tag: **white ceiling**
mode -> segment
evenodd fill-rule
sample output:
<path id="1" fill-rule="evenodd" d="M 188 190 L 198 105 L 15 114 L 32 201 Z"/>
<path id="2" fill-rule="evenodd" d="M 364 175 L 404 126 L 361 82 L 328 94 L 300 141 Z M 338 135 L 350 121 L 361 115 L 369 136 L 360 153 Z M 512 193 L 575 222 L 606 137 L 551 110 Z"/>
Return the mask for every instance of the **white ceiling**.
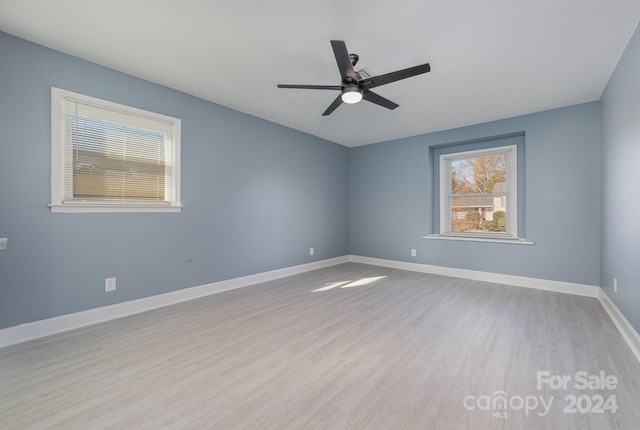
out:
<path id="1" fill-rule="evenodd" d="M 355 146 L 494 120 L 599 99 L 620 57 L 640 19 L 640 0 L 321 0 L 0 0 L 0 30 L 35 42 L 185 92 L 219 104 L 348 146 Z M 432 72 L 376 88 L 375 92 L 401 105 L 392 111 L 367 102 L 341 106 L 329 117 L 320 116 L 339 93 L 331 91 L 277 89 L 277 83 L 340 85 L 340 78 L 329 40 L 345 40 L 349 51 L 361 55 L 358 67 L 365 66 L 377 75 L 427 62 L 431 63 Z"/>

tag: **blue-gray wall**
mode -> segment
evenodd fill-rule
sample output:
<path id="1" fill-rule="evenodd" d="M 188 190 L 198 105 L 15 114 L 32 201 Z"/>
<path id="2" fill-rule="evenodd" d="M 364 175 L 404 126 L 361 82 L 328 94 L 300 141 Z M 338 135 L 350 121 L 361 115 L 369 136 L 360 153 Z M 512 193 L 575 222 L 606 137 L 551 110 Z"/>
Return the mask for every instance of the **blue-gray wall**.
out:
<path id="1" fill-rule="evenodd" d="M 600 154 L 601 190 L 600 194 L 601 242 L 601 286 L 639 333 L 640 331 L 640 271 L 638 267 L 640 260 L 640 50 L 640 26 L 635 32 L 624 53 L 601 99 L 600 114 Z M 618 280 L 618 293 L 613 292 L 613 277 Z"/>
<path id="2" fill-rule="evenodd" d="M 348 148 L 262 120 L 43 47 L 0 32 L 0 237 L 9 237 L 8 249 L 0 252 L 0 328 L 180 289 L 348 254 Z M 181 214 L 52 214 L 47 206 L 50 201 L 50 87 L 54 86 L 182 119 L 182 193 L 184 208 Z M 104 293 L 104 277 L 117 277 L 117 292 Z M 309 247 L 315 247 L 315 256 L 309 257 Z"/>
<path id="3" fill-rule="evenodd" d="M 598 155 L 598 102 L 593 102 L 489 123 L 354 148 L 350 154 L 351 205 L 350 210 L 350 248 L 352 254 L 388 259 L 570 282 L 594 285 L 599 285 Z M 535 245 L 527 245 L 422 239 L 421 237 L 433 232 L 433 173 L 430 147 L 523 132 L 525 137 L 524 197 L 524 236 Z M 417 257 L 410 257 L 411 248 L 417 249 Z"/>
<path id="4" fill-rule="evenodd" d="M 350 254 L 603 286 L 636 329 L 640 331 L 640 275 L 634 270 L 638 257 L 640 194 L 636 176 L 640 153 L 640 36 L 637 30 L 603 96 L 602 101 L 350 149 L 268 122 L 0 33 L 0 237 L 9 237 L 9 249 L 0 252 L 0 328 L 212 282 L 333 257 Z M 181 214 L 51 214 L 47 206 L 50 199 L 50 86 L 58 87 L 181 118 L 182 122 L 182 189 L 184 208 Z M 433 232 L 432 147 L 513 134 L 525 133 L 524 236 L 536 245 L 523 245 L 425 240 L 420 237 Z M 118 277 L 118 291 L 104 294 L 104 277 Z M 618 278 L 619 293 L 612 294 L 612 277 Z M 316 256 L 308 257 L 308 247 L 315 247 Z M 410 257 L 410 248 L 417 248 L 418 257 Z"/>

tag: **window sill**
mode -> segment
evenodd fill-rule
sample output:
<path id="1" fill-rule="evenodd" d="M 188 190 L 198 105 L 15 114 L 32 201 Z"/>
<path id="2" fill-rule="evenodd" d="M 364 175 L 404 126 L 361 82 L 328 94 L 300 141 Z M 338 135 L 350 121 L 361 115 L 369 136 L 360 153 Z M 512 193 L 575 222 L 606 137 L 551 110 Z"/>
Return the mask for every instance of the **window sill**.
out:
<path id="1" fill-rule="evenodd" d="M 49 204 L 52 213 L 180 213 L 182 209 L 182 206 L 157 206 L 134 204 L 97 204 L 93 205 L 73 204 Z"/>
<path id="2" fill-rule="evenodd" d="M 424 239 L 446 240 L 455 241 L 487 242 L 494 243 L 502 243 L 518 245 L 534 245 L 534 242 L 528 241 L 524 238 L 512 239 L 482 237 L 455 236 L 435 234 L 431 234 L 427 236 L 423 236 Z"/>

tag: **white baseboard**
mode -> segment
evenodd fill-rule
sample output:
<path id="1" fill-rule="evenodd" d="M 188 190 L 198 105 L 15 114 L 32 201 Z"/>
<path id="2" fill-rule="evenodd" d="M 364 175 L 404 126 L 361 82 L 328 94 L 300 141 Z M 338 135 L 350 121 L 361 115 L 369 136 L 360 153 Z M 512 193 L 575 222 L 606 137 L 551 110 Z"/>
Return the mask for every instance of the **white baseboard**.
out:
<path id="1" fill-rule="evenodd" d="M 602 288 L 601 290 L 598 299 L 624 339 L 636 357 L 640 362 L 640 336 L 638 333 L 630 323 L 624 316 L 616 305 L 608 296 Z"/>
<path id="2" fill-rule="evenodd" d="M 374 258 L 351 255 L 349 261 L 418 272 L 435 274 L 473 280 L 502 284 L 577 295 L 597 298 L 601 289 L 597 286 L 527 277 L 447 267 Z"/>
<path id="3" fill-rule="evenodd" d="M 349 262 L 348 256 L 343 256 L 310 263 L 212 283 L 116 304 L 18 325 L 0 330 L 0 347 L 7 346 L 111 320 L 210 295 L 277 279 L 343 263 Z"/>

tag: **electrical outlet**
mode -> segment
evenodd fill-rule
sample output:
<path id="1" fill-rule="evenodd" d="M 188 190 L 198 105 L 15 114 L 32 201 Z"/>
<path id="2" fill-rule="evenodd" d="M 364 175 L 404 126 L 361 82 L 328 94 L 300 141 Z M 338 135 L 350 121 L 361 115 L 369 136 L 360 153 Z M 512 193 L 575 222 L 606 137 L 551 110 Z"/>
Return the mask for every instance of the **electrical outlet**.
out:
<path id="1" fill-rule="evenodd" d="M 114 277 L 112 278 L 106 278 L 105 281 L 105 292 L 109 292 L 117 290 L 116 289 L 116 278 Z"/>
<path id="2" fill-rule="evenodd" d="M 7 249 L 7 245 L 8 239 L 6 238 L 0 238 L 0 250 L 4 250 Z"/>
<path id="3" fill-rule="evenodd" d="M 415 249 L 411 249 L 411 255 L 412 257 L 416 257 L 417 255 L 417 250 Z"/>
<path id="4" fill-rule="evenodd" d="M 614 277 L 613 280 L 613 287 L 614 293 L 617 293 L 618 288 L 617 285 L 617 278 Z"/>
<path id="5" fill-rule="evenodd" d="M 309 255 L 312 256 L 314 255 L 314 249 L 312 246 L 309 250 Z"/>

